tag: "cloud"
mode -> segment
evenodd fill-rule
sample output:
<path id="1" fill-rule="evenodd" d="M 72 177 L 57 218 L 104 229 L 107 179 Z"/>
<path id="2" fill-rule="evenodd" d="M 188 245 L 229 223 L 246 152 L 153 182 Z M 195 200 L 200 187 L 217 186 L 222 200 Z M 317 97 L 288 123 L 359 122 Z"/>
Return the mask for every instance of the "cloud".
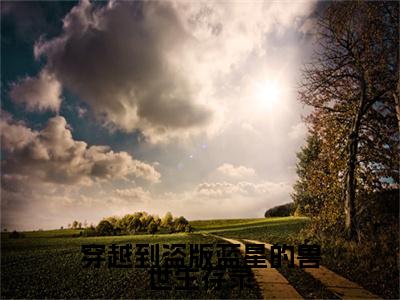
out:
<path id="1" fill-rule="evenodd" d="M 62 89 L 61 85 L 55 77 L 44 68 L 38 75 L 37 77 L 30 77 L 28 76 L 15 83 L 11 84 L 10 95 L 11 98 L 15 103 L 24 105 L 28 111 L 42 111 L 49 110 L 58 112 L 61 104 L 61 95 Z"/>
<path id="2" fill-rule="evenodd" d="M 136 188 L 119 189 L 115 189 L 115 193 L 119 196 L 124 198 L 128 198 L 134 200 L 143 200 L 150 197 L 150 193 L 147 191 L 146 191 L 141 187 L 134 187 Z"/>
<path id="3" fill-rule="evenodd" d="M 291 188 L 287 183 L 273 182 L 267 182 L 255 183 L 244 181 L 235 184 L 223 182 L 204 182 L 191 189 L 180 192 L 155 193 L 138 186 L 126 188 L 108 189 L 104 186 L 89 187 L 63 186 L 48 182 L 38 185 L 24 175 L 2 175 L 2 225 L 10 229 L 55 228 L 67 224 L 76 219 L 97 223 L 104 217 L 114 215 L 122 215 L 136 211 L 145 211 L 162 215 L 171 210 L 174 215 L 182 215 L 189 219 L 233 218 L 242 217 L 262 217 L 266 209 L 278 204 L 290 201 L 289 195 Z M 5 189 L 4 185 L 10 188 Z"/>
<path id="4" fill-rule="evenodd" d="M 99 8 L 87 1 L 82 1 L 70 11 L 64 20 L 63 33 L 59 36 L 48 41 L 40 40 L 35 45 L 35 57 L 44 56 L 48 59 L 46 68 L 51 72 L 68 88 L 89 104 L 99 118 L 107 125 L 128 131 L 140 128 L 149 138 L 156 139 L 174 133 L 187 134 L 190 130 L 207 125 L 213 113 L 206 106 L 199 103 L 196 88 L 187 73 L 180 71 L 174 60 L 185 51 L 187 33 L 181 25 L 176 12 L 168 2 L 111 2 L 106 6 Z"/>
<path id="5" fill-rule="evenodd" d="M 227 218 L 248 217 L 262 217 L 266 209 L 282 203 L 286 203 L 290 201 L 290 195 L 291 187 L 288 183 L 282 182 L 275 182 L 265 181 L 258 183 L 243 181 L 235 183 L 222 182 L 204 182 L 197 185 L 194 189 L 179 193 L 172 193 L 170 192 L 158 197 L 163 200 L 154 199 L 149 202 L 149 206 L 157 207 L 157 212 L 161 214 L 173 207 L 175 214 L 180 214 L 192 220 L 197 219 Z"/>
<path id="6" fill-rule="evenodd" d="M 225 198 L 237 195 L 253 197 L 258 196 L 270 197 L 270 196 L 283 191 L 287 191 L 290 186 L 284 183 L 275 183 L 269 182 L 257 183 L 242 181 L 237 183 L 219 182 L 206 183 L 202 183 L 197 186 L 195 190 L 195 194 L 199 196 L 203 196 L 215 198 Z"/>
<path id="7" fill-rule="evenodd" d="M 300 41 L 308 30 L 304 22 L 313 7 L 313 1 L 277 2 L 245 2 L 115 1 L 99 4 L 82 1 L 66 15 L 61 33 L 46 35 L 51 37 L 36 40 L 34 50 L 36 58 L 45 65 L 36 77 L 26 77 L 13 84 L 21 89 L 27 81 L 36 86 L 46 74 L 84 102 L 76 105 L 76 116 L 94 115 L 101 124 L 113 130 L 140 131 L 140 143 L 121 142 L 118 137 L 110 139 L 119 148 L 130 147 L 148 162 L 139 161 L 126 152 L 116 152 L 105 146 L 93 146 L 73 139 L 71 130 L 61 116 L 54 118 L 41 130 L 35 130 L 7 116 L 1 120 L 4 155 L 2 165 L 2 206 L 8 203 L 5 222 L 29 228 L 65 225 L 75 219 L 98 221 L 105 216 L 144 210 L 162 215 L 168 210 L 191 219 L 262 216 L 266 208 L 289 201 L 290 184 L 295 172 L 287 168 L 295 164 L 294 148 L 299 147 L 301 132 L 299 108 L 292 93 L 302 56 L 309 49 Z M 269 111 L 262 108 L 254 97 L 254 85 L 277 80 L 287 92 Z M 165 179 L 161 184 L 139 187 L 137 177 L 156 182 L 161 177 L 157 169 L 161 169 Z M 21 104 L 29 110 L 56 110 L 45 106 L 21 100 Z M 197 135 L 182 145 L 174 142 Z M 146 144 L 172 140 L 173 143 L 158 145 Z M 246 166 L 257 166 L 257 175 L 253 169 Z M 194 145 L 206 145 L 197 150 Z M 62 101 L 70 101 L 67 95 Z"/>
<path id="8" fill-rule="evenodd" d="M 310 13 L 313 2 L 296 2 L 288 6 L 274 3 L 253 2 L 249 3 L 202 2 L 190 3 L 168 1 L 128 2 L 111 2 L 102 6 L 92 4 L 88 1 L 82 1 L 64 17 L 62 34 L 51 39 L 39 39 L 35 44 L 34 51 L 36 58 L 44 57 L 48 60 L 45 69 L 52 73 L 67 88 L 86 101 L 102 123 L 110 128 L 128 131 L 141 130 L 150 142 L 166 141 L 174 137 L 181 138 L 202 133 L 212 134 L 220 130 L 230 106 L 230 97 L 243 98 L 233 90 L 240 87 L 244 72 L 253 80 L 260 74 L 252 74 L 246 66 L 252 57 L 264 63 L 270 55 L 267 51 L 267 35 L 272 32 L 283 31 L 294 26 L 300 32 L 301 21 Z"/>
<path id="9" fill-rule="evenodd" d="M 252 134 L 259 136 L 260 134 L 260 132 L 256 130 L 252 124 L 245 122 L 241 124 L 241 129 L 242 129 Z"/>
<path id="10" fill-rule="evenodd" d="M 146 190 L 140 187 L 120 189 L 108 188 L 105 184 L 91 186 L 73 185 L 61 185 L 57 183 L 41 181 L 39 185 L 37 180 L 25 175 L 3 174 L 1 192 L 2 197 L 1 206 L 1 222 L 3 228 L 22 230 L 29 230 L 41 228 L 46 229 L 51 229 L 58 228 L 62 225 L 65 227 L 74 220 L 84 221 L 85 220 L 96 224 L 104 217 L 115 215 L 123 215 L 133 211 L 144 210 L 143 206 L 151 199 L 151 194 Z"/>
<path id="11" fill-rule="evenodd" d="M 233 184 L 225 182 L 220 182 L 216 183 L 202 183 L 197 186 L 195 190 L 195 194 L 202 196 L 214 198 L 223 198 L 228 197 L 235 193 L 239 192 L 239 187 Z"/>
<path id="12" fill-rule="evenodd" d="M 254 169 L 243 166 L 235 166 L 231 164 L 226 163 L 217 168 L 217 171 L 223 175 L 236 179 L 243 179 L 252 177 L 256 174 Z"/>
<path id="13" fill-rule="evenodd" d="M 12 152 L 17 151 L 25 147 L 29 143 L 36 137 L 37 133 L 26 127 L 24 123 L 20 121 L 21 122 L 16 122 L 12 120 L 12 116 L 8 113 L 4 111 L 1 111 L 0 127 L 1 131 L 1 147 L 8 152 Z"/>
<path id="14" fill-rule="evenodd" d="M 110 181 L 116 179 L 128 179 L 132 176 L 142 178 L 152 182 L 157 182 L 161 175 L 150 165 L 134 159 L 126 152 L 115 152 L 106 146 L 88 146 L 85 142 L 74 140 L 66 121 L 62 116 L 57 116 L 50 119 L 45 127 L 39 131 L 34 131 L 9 118 L 1 121 L 2 148 L 7 151 L 6 158 L 2 163 L 3 174 L 13 175 L 24 175 L 34 181 L 51 182 L 61 184 L 91 184 L 97 181 Z"/>

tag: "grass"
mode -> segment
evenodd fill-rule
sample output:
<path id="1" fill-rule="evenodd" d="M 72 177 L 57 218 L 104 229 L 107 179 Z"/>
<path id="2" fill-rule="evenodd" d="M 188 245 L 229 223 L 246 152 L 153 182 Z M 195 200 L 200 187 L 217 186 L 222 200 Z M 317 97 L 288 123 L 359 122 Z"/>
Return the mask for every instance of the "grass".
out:
<path id="1" fill-rule="evenodd" d="M 131 243 L 165 244 L 180 243 L 222 243 L 212 236 L 202 236 L 201 233 L 208 233 L 241 240 L 250 239 L 279 244 L 299 245 L 301 238 L 301 231 L 309 222 L 308 218 L 287 217 L 283 218 L 216 220 L 191 221 L 194 230 L 193 234 L 182 233 L 168 234 L 97 237 L 78 237 L 80 230 L 59 230 L 24 232 L 25 238 L 9 239 L 7 233 L 1 233 L 1 298 L 207 298 L 231 298 L 252 299 L 261 297 L 257 289 L 245 289 L 241 292 L 226 285 L 220 290 L 213 288 L 203 288 L 198 291 L 155 291 L 150 289 L 147 269 L 110 269 L 105 266 L 99 269 L 84 269 L 81 265 L 82 254 L 80 250 L 82 245 L 91 243 L 108 245 Z M 336 243 L 335 245 L 322 245 L 322 264 L 344 276 L 359 283 L 377 294 L 386 298 L 398 298 L 398 275 L 391 266 L 395 266 L 397 257 L 387 257 L 391 260 L 385 265 L 385 258 L 377 258 L 379 263 L 369 256 L 370 251 L 361 249 L 357 252 L 351 250 L 347 244 Z M 278 269 L 299 292 L 305 298 L 335 298 L 322 284 L 300 269 L 289 269 L 284 266 Z M 396 249 L 396 245 L 389 244 L 383 247 Z M 371 242 L 370 247 L 382 247 Z M 353 249 L 358 249 L 356 244 Z"/>
<path id="2" fill-rule="evenodd" d="M 251 219 L 247 218 L 249 219 L 222 219 L 202 220 L 198 220 L 190 221 L 190 223 L 193 227 L 201 229 L 202 228 L 209 228 L 221 226 L 227 226 L 257 222 L 262 222 L 266 220 L 265 218 L 255 218 Z"/>
<path id="3" fill-rule="evenodd" d="M 225 285 L 220 290 L 213 288 L 206 289 L 202 288 L 197 291 L 156 291 L 150 289 L 149 276 L 146 269 L 135 268 L 123 269 L 110 269 L 104 264 L 100 269 L 90 268 L 86 269 L 82 267 L 81 245 L 94 243 L 108 246 L 114 243 L 119 244 L 134 243 L 162 244 L 185 243 L 218 243 L 222 242 L 211 237 L 204 237 L 200 235 L 180 233 L 176 234 L 125 236 L 101 237 L 65 237 L 54 231 L 50 232 L 41 231 L 34 234 L 26 234 L 26 238 L 14 239 L 8 239 L 6 235 L 2 235 L 1 254 L 2 258 L 1 263 L 2 268 L 1 277 L 1 298 L 158 298 L 231 298 L 252 299 L 261 297 L 257 289 L 232 289 Z"/>
<path id="4" fill-rule="evenodd" d="M 190 223 L 193 227 L 195 231 L 208 231 L 223 230 L 239 228 L 241 229 L 243 228 L 257 226 L 261 226 L 277 224 L 281 225 L 285 223 L 291 223 L 298 220 L 307 220 L 307 218 L 301 217 L 282 217 L 278 218 L 265 218 L 243 219 L 231 219 L 211 220 L 191 221 Z"/>
<path id="5" fill-rule="evenodd" d="M 364 243 L 351 242 L 337 238 L 332 241 L 325 241 L 322 246 L 323 252 L 323 258 L 325 266 L 357 283 L 378 295 L 387 299 L 399 299 L 399 250 L 398 237 L 395 236 L 397 228 L 384 235 L 379 236 L 375 239 L 362 242 Z"/>
<path id="6" fill-rule="evenodd" d="M 393 299 L 398 299 L 399 291 L 398 246 L 397 239 L 395 235 L 398 229 L 394 227 L 392 238 L 380 236 L 373 240 L 359 244 L 355 242 L 347 242 L 336 238 L 333 243 L 321 243 L 321 250 L 322 258 L 321 263 L 333 271 L 359 284 L 368 290 L 384 298 Z M 288 217 L 284 218 L 254 219 L 250 220 L 238 220 L 227 225 L 219 222 L 211 222 L 201 221 L 196 229 L 229 238 L 258 240 L 272 244 L 286 244 L 295 246 L 302 243 L 303 237 L 300 231 L 308 224 L 309 220 L 305 218 Z M 304 298 L 335 298 L 320 283 L 303 271 L 283 267 L 278 269 L 301 294 Z M 389 237 L 391 232 L 386 233 Z"/>
<path id="7" fill-rule="evenodd" d="M 300 230 L 304 228 L 308 222 L 308 218 L 300 217 L 284 217 L 282 218 L 274 218 L 258 219 L 242 224 L 244 225 L 232 224 L 229 226 L 224 226 L 206 225 L 206 224 L 199 228 L 199 231 L 203 231 L 220 235 L 226 237 L 242 239 L 250 239 L 257 240 L 274 244 L 274 243 L 283 244 L 294 244 L 298 242 L 297 238 Z"/>
<path id="8" fill-rule="evenodd" d="M 24 232 L 24 238 L 14 239 L 8 238 L 9 233 L 2 233 L 1 256 L 1 280 L 2 284 L 1 291 L 2 298 L 231 298 L 252 299 L 260 297 L 258 289 L 233 289 L 225 285 L 223 289 L 219 290 L 212 288 L 195 291 L 155 291 L 150 289 L 149 282 L 149 275 L 146 269 L 109 269 L 105 265 L 98 269 L 93 268 L 83 269 L 81 261 L 82 257 L 81 248 L 82 244 L 103 244 L 107 246 L 114 244 L 139 243 L 158 244 L 187 243 L 221 243 L 221 241 L 211 237 L 205 237 L 201 235 L 180 233 L 168 234 L 97 237 L 78 237 L 81 230 L 64 229 L 60 230 L 36 231 Z M 260 232 L 273 229 L 285 233 L 284 228 L 293 223 L 305 221 L 297 218 L 276 218 L 266 219 L 255 219 L 216 220 L 192 221 L 195 233 L 205 233 L 209 232 L 234 235 L 249 232 Z"/>
<path id="9" fill-rule="evenodd" d="M 58 229 L 54 230 L 47 230 L 27 231 L 23 232 L 24 236 L 28 238 L 44 238 L 65 237 L 71 237 L 79 235 L 79 233 L 84 230 L 82 229 Z M 8 236 L 11 232 L 1 232 L 2 238 L 7 238 Z"/>

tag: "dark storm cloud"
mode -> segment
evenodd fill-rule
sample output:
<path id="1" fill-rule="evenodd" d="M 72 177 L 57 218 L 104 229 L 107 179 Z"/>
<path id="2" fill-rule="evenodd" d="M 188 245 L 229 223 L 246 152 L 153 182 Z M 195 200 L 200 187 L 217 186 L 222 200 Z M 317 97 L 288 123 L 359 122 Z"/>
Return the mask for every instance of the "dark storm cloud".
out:
<path id="1" fill-rule="evenodd" d="M 179 69 L 179 55 L 190 40 L 170 2 L 116 2 L 100 8 L 94 8 L 88 1 L 83 1 L 65 17 L 63 33 L 56 38 L 47 41 L 41 40 L 36 43 L 35 56 L 44 56 L 48 59 L 46 68 L 49 72 L 54 73 L 64 86 L 79 95 L 81 99 L 88 102 L 91 107 L 104 122 L 127 131 L 139 128 L 149 135 L 167 133 L 206 125 L 210 119 L 211 112 L 196 102 L 196 90 L 189 78 L 191 74 L 185 74 Z"/>

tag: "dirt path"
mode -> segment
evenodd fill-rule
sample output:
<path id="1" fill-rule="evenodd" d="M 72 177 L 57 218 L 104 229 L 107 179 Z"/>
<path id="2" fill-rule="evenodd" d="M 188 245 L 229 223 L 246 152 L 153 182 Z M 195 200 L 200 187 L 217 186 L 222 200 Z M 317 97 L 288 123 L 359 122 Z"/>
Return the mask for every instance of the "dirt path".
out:
<path id="1" fill-rule="evenodd" d="M 310 274 L 324 285 L 332 292 L 338 296 L 342 299 L 381 299 L 378 296 L 366 290 L 357 284 L 345 278 L 326 268 L 326 267 L 321 266 L 318 268 L 309 268 L 301 269 Z M 245 242 L 260 244 L 264 244 L 266 248 L 270 250 L 272 245 L 255 240 L 250 240 L 244 239 Z M 299 262 L 295 256 L 294 264 L 298 266 Z M 226 240 L 228 239 L 222 238 Z"/>
<path id="2" fill-rule="evenodd" d="M 303 299 L 302 297 L 295 289 L 280 272 L 273 268 L 268 264 L 268 268 L 252 268 L 252 272 L 254 273 L 256 281 L 261 290 L 264 299 Z M 238 240 L 230 239 L 218 236 L 213 235 L 213 236 L 226 241 L 230 243 L 236 244 L 240 244 L 240 250 L 244 255 L 245 249 L 245 245 Z"/>

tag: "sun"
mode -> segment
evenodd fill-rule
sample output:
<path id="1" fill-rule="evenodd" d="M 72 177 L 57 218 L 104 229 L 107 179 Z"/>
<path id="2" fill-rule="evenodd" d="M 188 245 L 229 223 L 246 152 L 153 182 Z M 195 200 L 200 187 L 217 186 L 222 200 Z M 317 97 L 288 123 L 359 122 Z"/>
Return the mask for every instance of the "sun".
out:
<path id="1" fill-rule="evenodd" d="M 282 89 L 279 84 L 278 82 L 270 80 L 255 84 L 255 97 L 259 105 L 267 109 L 271 109 L 275 107 L 279 102 L 280 99 L 282 95 Z"/>

